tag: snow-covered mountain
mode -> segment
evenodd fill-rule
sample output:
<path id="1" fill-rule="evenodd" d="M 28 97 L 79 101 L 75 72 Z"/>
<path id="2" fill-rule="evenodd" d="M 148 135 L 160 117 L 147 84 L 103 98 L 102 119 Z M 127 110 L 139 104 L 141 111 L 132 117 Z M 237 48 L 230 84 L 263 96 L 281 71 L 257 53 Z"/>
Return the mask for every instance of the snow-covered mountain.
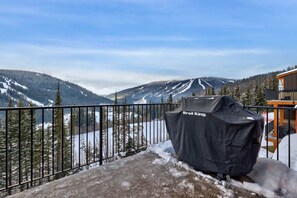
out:
<path id="1" fill-rule="evenodd" d="M 124 90 L 118 92 L 118 99 L 121 100 L 126 97 L 127 103 L 142 103 L 157 102 L 161 102 L 161 97 L 165 101 L 167 100 L 170 94 L 172 95 L 174 100 L 176 100 L 182 97 L 190 96 L 194 93 L 201 93 L 207 89 L 207 88 L 212 87 L 216 90 L 220 88 L 225 84 L 234 82 L 234 80 L 222 78 L 208 77 L 203 78 L 197 78 L 178 81 L 177 80 L 171 81 L 162 81 L 154 82 L 142 85 L 132 88 Z M 114 94 L 110 94 L 107 98 L 114 99 Z"/>
<path id="2" fill-rule="evenodd" d="M 21 98 L 26 104 L 26 106 L 30 102 L 38 106 L 50 106 L 54 104 L 55 96 L 57 91 L 58 83 L 60 84 L 60 88 L 62 100 L 62 105 L 71 105 L 78 104 L 76 105 L 91 104 L 107 104 L 112 103 L 112 101 L 104 97 L 99 96 L 75 84 L 55 78 L 51 76 L 44 74 L 34 72 L 13 70 L 4 70 L 0 69 L 0 106 L 3 107 L 7 106 L 10 97 L 14 101 L 15 105 Z"/>

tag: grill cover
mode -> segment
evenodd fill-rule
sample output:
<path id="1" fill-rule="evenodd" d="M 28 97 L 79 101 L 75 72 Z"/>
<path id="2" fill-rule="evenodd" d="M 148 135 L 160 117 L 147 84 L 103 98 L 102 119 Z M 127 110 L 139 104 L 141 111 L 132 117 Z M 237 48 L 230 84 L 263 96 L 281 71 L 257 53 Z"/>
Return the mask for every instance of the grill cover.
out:
<path id="1" fill-rule="evenodd" d="M 192 97 L 184 98 L 180 107 L 173 111 L 166 112 L 165 118 L 167 130 L 175 151 L 179 159 L 187 163 L 195 168 L 203 171 L 224 174 L 232 176 L 237 176 L 249 173 L 256 162 L 261 143 L 264 124 L 263 118 L 257 114 L 245 109 L 241 105 L 234 101 L 232 97 L 226 96 L 215 96 L 213 97 Z"/>

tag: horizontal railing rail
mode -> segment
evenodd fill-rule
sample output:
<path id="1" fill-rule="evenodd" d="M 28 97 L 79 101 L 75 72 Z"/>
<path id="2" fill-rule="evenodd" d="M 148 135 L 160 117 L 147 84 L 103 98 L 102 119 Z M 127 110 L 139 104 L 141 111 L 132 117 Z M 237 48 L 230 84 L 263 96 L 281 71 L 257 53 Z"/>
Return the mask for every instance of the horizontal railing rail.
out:
<path id="1" fill-rule="evenodd" d="M 142 150 L 148 146 L 168 139 L 164 118 L 165 112 L 175 109 L 178 104 L 161 103 L 157 104 L 135 104 L 113 105 L 87 105 L 43 107 L 16 107 L 0 108 L 0 197 L 24 190 L 77 172 L 81 170 L 100 165 L 119 158 L 129 156 Z"/>
<path id="2" fill-rule="evenodd" d="M 290 100 L 295 101 L 297 98 L 297 91 L 295 90 L 281 90 L 283 91 L 279 91 L 279 100 Z"/>

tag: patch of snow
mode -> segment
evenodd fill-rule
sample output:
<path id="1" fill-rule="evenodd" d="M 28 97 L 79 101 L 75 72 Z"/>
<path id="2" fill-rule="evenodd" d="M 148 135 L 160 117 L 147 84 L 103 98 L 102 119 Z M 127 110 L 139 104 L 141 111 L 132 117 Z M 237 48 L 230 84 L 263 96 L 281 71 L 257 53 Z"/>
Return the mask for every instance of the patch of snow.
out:
<path id="1" fill-rule="evenodd" d="M 142 87 L 137 90 L 142 90 L 144 87 L 142 85 Z"/>
<path id="2" fill-rule="evenodd" d="M 182 90 L 178 92 L 181 93 L 182 93 L 186 91 L 191 88 L 192 85 L 194 81 L 194 79 L 191 79 L 188 83 L 187 87 L 186 87 Z"/>
<path id="3" fill-rule="evenodd" d="M 0 88 L 0 93 L 2 94 L 7 93 L 7 89 L 4 89 Z"/>
<path id="4" fill-rule="evenodd" d="M 176 89 L 181 83 L 182 82 L 179 83 L 173 87 L 172 88 L 172 89 Z"/>
<path id="5" fill-rule="evenodd" d="M 24 99 L 29 102 L 37 105 L 38 106 L 43 106 L 45 105 L 41 103 L 26 96 L 25 95 Z"/>
<path id="6" fill-rule="evenodd" d="M 122 189 L 127 191 L 128 190 L 129 190 L 131 186 L 132 185 L 128 182 L 125 181 L 121 183 L 121 187 Z"/>
<path id="7" fill-rule="evenodd" d="M 205 90 L 205 86 L 201 83 L 201 79 L 198 79 L 198 82 L 201 87 L 202 85 L 203 90 Z"/>
<path id="8" fill-rule="evenodd" d="M 201 80 L 211 87 L 213 87 L 213 85 L 212 85 L 205 80 Z"/>
<path id="9" fill-rule="evenodd" d="M 178 171 L 177 169 L 173 168 L 172 167 L 169 171 L 172 175 L 173 176 L 177 178 L 182 177 L 184 177 L 188 175 L 189 173 L 188 172 Z"/>
<path id="10" fill-rule="evenodd" d="M 269 112 L 268 115 L 268 122 L 270 122 L 274 120 L 274 112 Z M 264 112 L 261 114 L 264 119 L 265 124 L 266 124 L 267 116 L 267 114 L 268 113 Z"/>
<path id="11" fill-rule="evenodd" d="M 7 89 L 9 89 L 10 88 L 7 83 L 3 82 L 0 82 L 1 83 L 2 83 L 4 88 Z"/>
<path id="12" fill-rule="evenodd" d="M 259 157 L 261 157 L 266 158 L 267 156 L 267 150 L 263 148 L 260 148 L 260 150 L 258 156 Z M 272 158 L 273 155 L 274 154 L 268 151 L 268 157 L 271 158 Z"/>
<path id="13" fill-rule="evenodd" d="M 280 161 L 287 165 L 289 164 L 288 162 L 289 158 L 288 152 L 289 148 L 289 135 L 285 136 L 279 144 L 278 147 L 278 149 L 276 149 L 273 155 L 273 159 L 277 159 L 277 151 L 279 151 L 279 161 Z M 291 168 L 297 171 L 297 134 L 291 134 L 290 137 L 290 163 Z"/>
<path id="14" fill-rule="evenodd" d="M 252 172 L 247 175 L 260 186 L 271 191 L 272 191 L 281 196 L 288 197 L 297 197 L 297 189 L 295 185 L 297 182 L 297 172 L 292 169 L 289 168 L 284 164 L 282 162 L 267 158 L 259 158 L 258 157 L 257 162 L 253 168 Z"/>
<path id="15" fill-rule="evenodd" d="M 277 197 L 273 191 L 266 189 L 262 187 L 256 183 L 245 182 L 241 183 L 241 182 L 235 180 L 231 180 L 230 183 L 235 186 L 239 188 L 241 188 L 257 193 L 266 197 L 272 198 L 276 198 Z"/>
<path id="16" fill-rule="evenodd" d="M 178 184 L 178 185 L 180 188 L 187 189 L 189 192 L 194 193 L 195 192 L 194 185 L 193 184 L 188 182 L 185 180 L 183 180 L 183 181 Z"/>
<path id="17" fill-rule="evenodd" d="M 172 161 L 172 160 L 177 162 L 178 161 L 174 158 L 173 158 L 172 154 L 175 153 L 175 152 L 172 145 L 171 141 L 167 141 L 157 144 L 151 145 L 148 147 L 148 151 L 154 152 L 162 158 L 166 160 L 166 162 Z"/>
<path id="18" fill-rule="evenodd" d="M 229 80 L 229 82 L 234 83 L 236 81 L 232 80 Z"/>
<path id="19" fill-rule="evenodd" d="M 297 172 L 289 168 L 284 164 L 278 161 L 267 158 L 258 158 L 257 162 L 254 167 L 251 173 L 247 175 L 257 183 L 242 182 L 244 183 L 231 179 L 226 180 L 228 181 L 220 181 L 214 178 L 199 171 L 196 171 L 183 162 L 177 161 L 177 159 L 173 157 L 174 151 L 172 145 L 170 141 L 166 141 L 155 145 L 151 145 L 148 149 L 148 151 L 151 151 L 157 154 L 167 162 L 173 163 L 176 165 L 184 168 L 195 173 L 199 176 L 203 178 L 207 181 L 214 183 L 218 188 L 224 192 L 224 196 L 229 197 L 233 197 L 235 196 L 234 192 L 230 189 L 225 187 L 232 185 L 237 187 L 246 189 L 267 197 L 278 197 L 278 195 L 288 197 L 297 197 L 297 188 L 293 185 L 297 183 Z"/>
<path id="20" fill-rule="evenodd" d="M 230 189 L 227 189 L 226 186 L 226 181 L 215 181 L 214 183 L 217 188 L 220 189 L 223 193 L 224 191 L 224 195 L 223 197 L 235 197 L 234 191 Z M 221 197 L 223 196 L 219 196 Z"/>
<path id="21" fill-rule="evenodd" d="M 49 99 L 48 100 L 52 105 L 54 102 L 54 101 Z"/>
<path id="22" fill-rule="evenodd" d="M 27 87 L 20 84 L 15 81 L 11 83 L 13 84 L 27 90 L 28 88 Z"/>
<path id="23" fill-rule="evenodd" d="M 164 165 L 168 162 L 166 161 L 162 158 L 158 158 L 160 159 L 155 159 L 152 163 L 152 164 L 157 165 Z"/>
<path id="24" fill-rule="evenodd" d="M 87 96 L 87 94 L 86 94 L 82 91 L 80 91 L 81 94 L 85 96 Z"/>
<path id="25" fill-rule="evenodd" d="M 143 95 L 143 98 L 133 103 L 136 104 L 147 104 L 147 99 L 146 101 L 147 93 L 144 97 Z"/>
<path id="26" fill-rule="evenodd" d="M 224 84 L 226 84 L 226 82 L 222 80 L 219 80 Z"/>

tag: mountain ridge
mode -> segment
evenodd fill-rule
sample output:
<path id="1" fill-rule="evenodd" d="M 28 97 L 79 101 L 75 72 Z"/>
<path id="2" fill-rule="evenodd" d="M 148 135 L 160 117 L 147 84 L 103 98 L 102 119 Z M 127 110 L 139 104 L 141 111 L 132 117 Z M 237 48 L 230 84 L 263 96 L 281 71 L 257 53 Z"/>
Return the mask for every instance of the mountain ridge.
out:
<path id="1" fill-rule="evenodd" d="M 47 74 L 30 71 L 4 69 L 0 69 L 0 106 L 6 107 L 10 99 L 12 100 L 14 105 L 20 100 L 24 101 L 25 105 L 32 103 L 38 106 L 50 106 L 54 105 L 55 97 L 57 90 L 58 84 L 60 84 L 60 90 L 62 98 L 62 105 L 73 105 L 77 104 L 81 105 L 88 104 L 110 104 L 113 102 L 111 100 L 104 97 L 100 96 L 80 86 L 73 83 L 56 78 Z"/>
<path id="2" fill-rule="evenodd" d="M 201 78 L 194 78 L 183 80 L 156 81 L 130 88 L 120 91 L 117 94 L 118 100 L 121 101 L 126 100 L 127 103 L 147 103 L 151 102 L 155 103 L 157 102 L 161 102 L 161 100 L 166 101 L 171 94 L 173 98 L 175 100 L 181 99 L 179 98 L 187 96 L 194 94 L 192 93 L 198 94 L 205 91 L 209 88 L 216 90 L 220 89 L 224 85 L 229 83 L 233 83 L 236 81 L 232 79 L 214 77 L 205 77 Z M 115 94 L 111 94 L 107 96 L 110 99 L 114 99 Z"/>

